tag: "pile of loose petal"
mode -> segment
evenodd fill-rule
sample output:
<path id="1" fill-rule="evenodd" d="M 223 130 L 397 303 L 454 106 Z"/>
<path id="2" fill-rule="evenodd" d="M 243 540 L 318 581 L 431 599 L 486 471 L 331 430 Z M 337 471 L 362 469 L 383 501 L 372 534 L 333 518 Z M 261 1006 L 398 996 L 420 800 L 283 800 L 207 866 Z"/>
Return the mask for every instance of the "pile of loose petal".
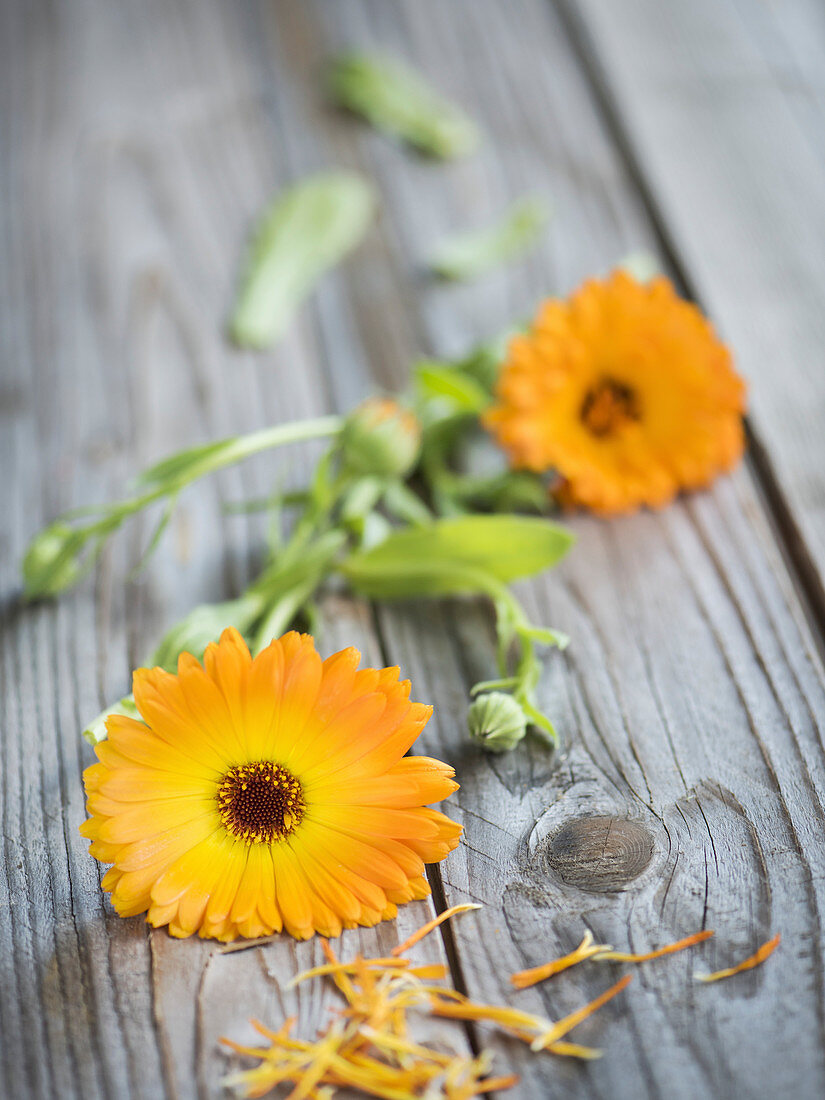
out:
<path id="1" fill-rule="evenodd" d="M 321 940 L 327 963 L 300 974 L 292 984 L 326 976 L 331 977 L 347 1004 L 334 1012 L 331 1023 L 313 1041 L 294 1038 L 291 1033 L 296 1019 L 290 1017 L 277 1032 L 253 1022 L 268 1044 L 254 1048 L 223 1039 L 237 1053 L 259 1059 L 257 1067 L 231 1075 L 224 1083 L 241 1088 L 248 1097 L 261 1097 L 282 1083 L 293 1085 L 288 1100 L 328 1100 L 338 1088 L 353 1088 L 387 1100 L 410 1100 L 414 1098 L 464 1100 L 489 1092 L 507 1090 L 520 1080 L 516 1075 L 491 1077 L 492 1053 L 484 1050 L 475 1057 L 445 1053 L 409 1038 L 409 1009 L 420 1010 L 439 1017 L 490 1022 L 529 1044 L 533 1050 L 587 1059 L 597 1057 L 601 1052 L 564 1041 L 568 1032 L 626 986 L 631 978 L 626 977 L 589 1004 L 557 1022 L 510 1007 L 478 1004 L 453 989 L 432 983 L 447 976 L 443 965 L 413 966 L 408 959 L 397 957 L 366 959 L 359 955 L 349 963 L 340 961 L 326 940 Z M 432 921 L 413 938 L 415 942 L 440 922 Z"/>
<path id="2" fill-rule="evenodd" d="M 321 941 L 327 962 L 295 977 L 292 986 L 313 978 L 331 977 L 346 1002 L 315 1040 L 300 1040 L 290 1034 L 296 1018 L 289 1018 L 277 1032 L 252 1021 L 268 1045 L 254 1048 L 223 1039 L 237 1053 L 258 1059 L 259 1065 L 232 1075 L 224 1083 L 241 1088 L 248 1097 L 261 1097 L 282 1083 L 294 1086 L 286 1100 L 330 1100 L 338 1087 L 353 1089 L 387 1100 L 467 1100 L 485 1093 L 509 1089 L 520 1080 L 516 1075 L 490 1077 L 493 1055 L 485 1049 L 475 1056 L 448 1054 L 410 1038 L 408 1013 L 410 1009 L 457 1020 L 488 1023 L 528 1044 L 533 1051 L 588 1060 L 600 1057 L 602 1051 L 567 1041 L 568 1033 L 629 985 L 632 976 L 627 975 L 589 1003 L 556 1022 L 511 1006 L 476 1003 L 454 989 L 432 983 L 446 977 L 446 967 L 439 964 L 415 966 L 402 954 L 452 916 L 479 906 L 457 905 L 430 921 L 392 951 L 390 957 L 366 959 L 359 955 L 350 962 L 340 961 L 327 941 Z M 640 964 L 699 944 L 714 934 L 703 931 L 642 955 L 615 951 L 611 945 L 594 943 L 590 931 L 571 954 L 511 976 L 512 985 L 522 990 L 589 959 Z M 760 965 L 773 951 L 781 939 L 778 935 L 737 966 L 700 978 L 712 982 Z"/>
<path id="3" fill-rule="evenodd" d="M 330 976 L 346 1001 L 346 1007 L 336 1011 L 329 1026 L 313 1041 L 297 1039 L 290 1034 L 295 1018 L 288 1019 L 279 1031 L 272 1031 L 255 1022 L 255 1026 L 268 1042 L 267 1047 L 248 1047 L 224 1040 L 236 1052 L 261 1059 L 258 1066 L 229 1077 L 225 1083 L 242 1087 L 248 1097 L 262 1096 L 281 1083 L 293 1084 L 290 1099 L 331 1097 L 338 1086 L 359 1089 L 371 1095 L 393 1099 L 422 1096 L 464 1100 L 495 1089 L 507 1089 L 517 1082 L 518 1077 L 489 1077 L 493 1057 L 486 1051 L 475 1057 L 446 1054 L 409 1038 L 407 1010 L 426 1006 L 437 988 L 427 983 L 446 976 L 446 967 L 439 965 L 413 967 L 407 959 L 397 957 L 366 959 L 359 955 L 351 963 L 340 962 L 327 942 L 321 941 L 328 963 L 299 975 L 294 984 L 312 978 Z"/>

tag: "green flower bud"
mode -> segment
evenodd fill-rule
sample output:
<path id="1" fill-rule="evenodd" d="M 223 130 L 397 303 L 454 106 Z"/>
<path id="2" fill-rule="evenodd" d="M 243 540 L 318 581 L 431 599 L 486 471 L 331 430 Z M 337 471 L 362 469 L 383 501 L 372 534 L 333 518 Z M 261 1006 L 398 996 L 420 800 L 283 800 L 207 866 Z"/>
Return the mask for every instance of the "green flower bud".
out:
<path id="1" fill-rule="evenodd" d="M 527 725 L 527 719 L 520 705 L 511 695 L 500 692 L 490 692 L 479 697 L 471 705 L 468 712 L 468 727 L 471 736 L 482 743 L 483 747 L 489 751 L 501 753 L 513 749 L 525 736 Z"/>
<path id="2" fill-rule="evenodd" d="M 73 585 L 77 580 L 81 572 L 78 554 L 85 540 L 83 534 L 64 522 L 58 520 L 42 530 L 30 543 L 25 555 L 22 566 L 25 596 L 30 599 L 54 595 Z"/>
<path id="3" fill-rule="evenodd" d="M 414 467 L 419 454 L 421 439 L 421 428 L 415 416 L 392 399 L 376 398 L 367 399 L 353 411 L 346 420 L 342 431 L 341 442 L 345 465 L 353 473 L 364 476 L 405 476 Z"/>

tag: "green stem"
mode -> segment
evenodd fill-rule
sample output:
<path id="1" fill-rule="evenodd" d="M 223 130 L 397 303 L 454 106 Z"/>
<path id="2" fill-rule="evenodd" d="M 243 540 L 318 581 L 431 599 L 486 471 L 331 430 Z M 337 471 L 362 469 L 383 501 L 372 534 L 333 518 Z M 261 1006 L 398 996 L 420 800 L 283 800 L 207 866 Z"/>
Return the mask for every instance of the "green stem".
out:
<path id="1" fill-rule="evenodd" d="M 293 443 L 336 435 L 344 424 L 341 416 L 326 416 L 274 426 L 240 436 L 198 446 L 172 455 L 144 471 L 137 479 L 138 486 L 155 484 L 157 488 L 136 499 L 148 503 L 171 491 L 173 487 L 178 490 L 204 475 L 221 469 L 266 450 Z"/>
<path id="2" fill-rule="evenodd" d="M 99 509 L 99 518 L 85 525 L 70 528 L 68 520 L 80 517 L 77 510 L 57 519 L 32 539 L 24 559 L 23 568 L 26 596 L 31 599 L 46 595 L 54 595 L 74 585 L 99 555 L 108 537 L 118 530 L 127 518 L 165 497 L 174 498 L 184 488 L 199 478 L 269 449 L 291 443 L 338 435 L 343 424 L 343 417 L 328 416 L 271 427 L 239 437 L 201 445 L 172 455 L 144 471 L 137 480 L 137 488 L 145 488 L 144 492 Z M 168 520 L 171 508 L 164 517 L 157 534 L 158 539 Z M 154 537 L 141 565 L 158 543 Z M 90 541 L 92 545 L 89 553 L 84 553 Z"/>
<path id="3" fill-rule="evenodd" d="M 499 660 L 502 679 L 475 686 L 471 694 L 489 690 L 508 690 L 521 706 L 530 722 L 556 744 L 558 735 L 552 722 L 535 704 L 535 692 L 541 673 L 541 666 L 536 654 L 535 639 L 536 634 L 546 634 L 549 644 L 567 644 L 563 635 L 556 636 L 551 632 L 537 631 L 526 615 L 520 602 L 506 585 L 487 574 L 480 573 L 475 579 L 482 590 L 493 600 L 496 608 Z M 508 675 L 507 652 L 513 640 L 518 640 L 519 652 L 513 675 Z"/>

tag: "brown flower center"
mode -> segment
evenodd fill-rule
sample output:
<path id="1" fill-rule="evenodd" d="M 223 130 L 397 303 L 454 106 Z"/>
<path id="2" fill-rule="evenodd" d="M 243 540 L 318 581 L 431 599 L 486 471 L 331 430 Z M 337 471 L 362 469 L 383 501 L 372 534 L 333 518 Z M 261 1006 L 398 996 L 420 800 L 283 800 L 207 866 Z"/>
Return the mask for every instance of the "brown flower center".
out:
<path id="1" fill-rule="evenodd" d="M 306 805 L 301 782 L 281 765 L 268 761 L 260 761 L 233 767 L 223 778 L 216 795 L 221 820 L 228 833 L 248 843 L 269 843 L 283 839 L 293 832 L 304 816 Z"/>
<path id="2" fill-rule="evenodd" d="M 629 422 L 638 421 L 641 415 L 639 400 L 634 389 L 609 377 L 604 377 L 588 390 L 581 407 L 580 418 L 587 429 L 599 439 L 614 435 Z"/>

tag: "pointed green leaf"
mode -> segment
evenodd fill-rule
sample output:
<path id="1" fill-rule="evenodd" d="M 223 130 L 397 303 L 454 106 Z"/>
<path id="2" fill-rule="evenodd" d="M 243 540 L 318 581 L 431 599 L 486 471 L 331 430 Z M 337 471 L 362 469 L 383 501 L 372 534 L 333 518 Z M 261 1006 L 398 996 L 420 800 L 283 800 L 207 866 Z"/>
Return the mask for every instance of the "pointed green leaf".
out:
<path id="1" fill-rule="evenodd" d="M 502 584 L 538 573 L 558 562 L 573 544 L 573 535 L 565 529 L 542 518 L 505 515 L 476 516 L 440 520 L 428 526 L 395 531 L 382 543 L 369 550 L 351 555 L 342 565 L 342 572 L 357 591 L 374 598 L 396 598 L 424 595 L 434 596 L 477 591 L 494 595 Z"/>
<path id="2" fill-rule="evenodd" d="M 423 399 L 445 398 L 461 411 L 476 414 L 484 410 L 490 403 L 490 397 L 487 391 L 472 377 L 449 365 L 429 361 L 420 363 L 415 367 L 415 381 Z"/>
<path id="3" fill-rule="evenodd" d="M 171 671 L 176 671 L 178 657 L 183 652 L 188 652 L 200 660 L 208 644 L 218 639 L 225 628 L 233 626 L 243 634 L 247 632 L 261 612 L 264 605 L 261 597 L 256 594 L 248 594 L 234 600 L 196 606 L 187 616 L 169 629 L 152 655 L 149 664 Z"/>

